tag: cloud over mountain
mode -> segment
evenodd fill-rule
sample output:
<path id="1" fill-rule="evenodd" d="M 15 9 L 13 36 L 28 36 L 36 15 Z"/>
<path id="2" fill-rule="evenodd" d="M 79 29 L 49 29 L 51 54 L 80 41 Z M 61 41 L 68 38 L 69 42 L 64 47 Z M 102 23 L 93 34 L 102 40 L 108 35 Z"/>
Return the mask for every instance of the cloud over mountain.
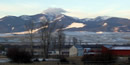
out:
<path id="1" fill-rule="evenodd" d="M 54 15 L 59 15 L 63 13 L 66 13 L 67 11 L 61 8 L 49 8 L 45 10 L 44 9 L 43 14 Z"/>

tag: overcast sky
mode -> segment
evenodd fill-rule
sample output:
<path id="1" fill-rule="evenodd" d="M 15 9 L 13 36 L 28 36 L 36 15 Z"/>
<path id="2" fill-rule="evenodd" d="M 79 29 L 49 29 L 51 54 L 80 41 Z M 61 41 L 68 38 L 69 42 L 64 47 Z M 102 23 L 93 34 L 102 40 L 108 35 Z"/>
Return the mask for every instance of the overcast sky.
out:
<path id="1" fill-rule="evenodd" d="M 22 15 L 32 15 L 37 14 L 42 12 L 48 8 L 61 8 L 67 10 L 65 11 L 69 11 L 66 14 L 70 16 L 72 16 L 82 18 L 92 18 L 98 16 L 113 16 L 126 18 L 130 18 L 130 0 L 0 0 L 0 17 L 6 16 L 9 15 L 19 16 Z"/>

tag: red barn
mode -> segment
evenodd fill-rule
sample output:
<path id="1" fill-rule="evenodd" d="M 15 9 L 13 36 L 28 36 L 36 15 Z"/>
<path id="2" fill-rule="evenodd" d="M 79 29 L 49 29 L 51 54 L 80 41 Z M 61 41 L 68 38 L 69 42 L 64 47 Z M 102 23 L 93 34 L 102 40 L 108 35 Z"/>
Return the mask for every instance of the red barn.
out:
<path id="1" fill-rule="evenodd" d="M 114 46 L 110 45 L 104 45 L 102 48 L 102 53 L 109 53 L 113 55 L 122 56 L 130 56 L 130 46 L 117 45 Z"/>

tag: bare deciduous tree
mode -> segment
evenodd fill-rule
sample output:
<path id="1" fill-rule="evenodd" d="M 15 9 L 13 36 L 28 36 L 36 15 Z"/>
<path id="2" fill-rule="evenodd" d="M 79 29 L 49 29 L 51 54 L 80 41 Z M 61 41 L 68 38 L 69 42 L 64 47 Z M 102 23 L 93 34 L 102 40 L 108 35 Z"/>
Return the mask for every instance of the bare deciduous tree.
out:
<path id="1" fill-rule="evenodd" d="M 82 45 L 82 40 L 79 40 L 79 44 Z"/>
<path id="2" fill-rule="evenodd" d="M 55 25 L 54 23 L 52 26 L 52 23 L 50 27 L 50 22 L 48 21 L 43 21 L 41 24 L 42 28 L 43 27 L 40 32 L 42 34 L 40 35 L 41 41 L 41 48 L 43 49 L 42 53 L 42 57 L 47 58 L 48 58 L 48 53 L 50 45 L 52 41 L 52 33 L 54 29 Z"/>
<path id="3" fill-rule="evenodd" d="M 62 54 L 62 50 L 65 44 L 65 34 L 63 32 L 63 25 L 62 25 L 57 32 L 57 40 L 59 53 L 59 58 L 61 58 Z"/>
<path id="4" fill-rule="evenodd" d="M 73 45 L 76 45 L 78 41 L 76 37 L 73 37 Z"/>
<path id="5" fill-rule="evenodd" d="M 40 34 L 41 42 L 41 47 L 43 50 L 42 54 L 44 58 L 48 58 L 48 52 L 51 44 L 52 45 L 57 45 L 58 44 L 59 51 L 59 55 L 61 55 L 61 49 L 64 44 L 65 40 L 64 42 L 65 36 L 62 31 L 64 30 L 62 30 L 63 28 L 61 24 L 61 27 L 57 30 L 57 34 L 54 38 L 53 33 L 54 32 L 56 28 L 56 24 L 58 23 L 53 23 L 53 24 L 48 21 L 45 21 L 41 23 L 41 26 L 44 28 L 40 31 L 41 35 Z M 53 42 L 54 44 L 51 43 Z M 54 42 L 55 42 L 56 43 L 54 43 Z"/>
<path id="6" fill-rule="evenodd" d="M 33 31 L 35 26 L 34 25 L 34 21 L 30 22 L 29 24 L 25 24 L 25 28 L 26 28 L 28 32 L 27 36 L 29 37 L 27 37 L 29 40 L 30 46 L 30 50 L 32 57 L 33 55 L 34 50 L 33 47 L 34 45 L 33 40 L 34 36 Z"/>

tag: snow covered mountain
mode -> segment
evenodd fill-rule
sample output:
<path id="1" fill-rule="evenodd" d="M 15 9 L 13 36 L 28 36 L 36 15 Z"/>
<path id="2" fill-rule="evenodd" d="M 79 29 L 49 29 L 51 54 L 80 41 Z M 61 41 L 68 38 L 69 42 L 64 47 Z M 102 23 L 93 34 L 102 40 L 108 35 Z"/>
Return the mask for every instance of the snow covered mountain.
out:
<path id="1" fill-rule="evenodd" d="M 99 31 L 106 32 L 130 32 L 130 20 L 125 18 L 111 17 L 105 16 L 101 16 L 94 18 L 87 18 L 81 19 L 65 15 L 64 14 L 66 11 L 60 8 L 50 8 L 41 13 L 34 15 L 27 15 L 17 16 L 19 17 L 15 16 L 8 16 L 1 18 L 0 19 L 0 31 L 1 29 L 0 33 L 4 33 L 21 32 L 26 31 L 27 29 L 25 25 L 29 25 L 32 22 L 34 22 L 35 26 L 34 30 L 35 29 L 40 28 L 40 23 L 44 21 L 49 21 L 51 25 L 52 24 L 56 23 L 55 28 L 55 30 L 54 31 L 58 29 L 62 26 L 65 31 L 82 31 L 99 32 Z"/>

